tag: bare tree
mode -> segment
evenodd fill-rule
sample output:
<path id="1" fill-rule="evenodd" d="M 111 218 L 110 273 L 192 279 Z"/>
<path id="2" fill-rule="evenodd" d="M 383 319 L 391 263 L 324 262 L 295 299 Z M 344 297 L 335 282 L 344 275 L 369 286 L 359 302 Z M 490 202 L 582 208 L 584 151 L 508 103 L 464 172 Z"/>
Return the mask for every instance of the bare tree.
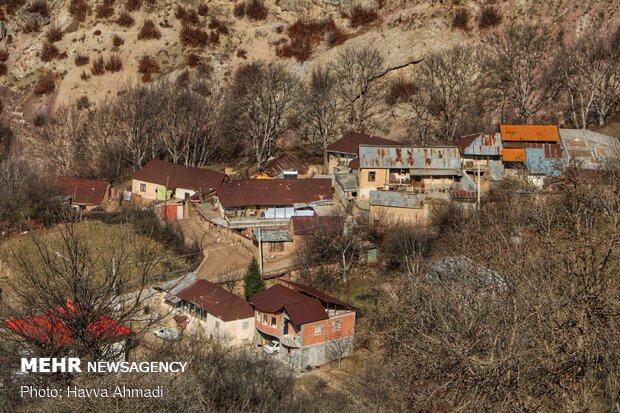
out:
<path id="1" fill-rule="evenodd" d="M 298 77 L 281 64 L 253 63 L 243 67 L 236 73 L 234 81 L 229 92 L 226 107 L 226 119 L 229 136 L 236 136 L 248 143 L 251 148 L 253 157 L 259 168 L 274 153 L 276 139 L 289 128 L 293 107 L 299 97 Z"/>
<path id="2" fill-rule="evenodd" d="M 86 143 L 86 131 L 84 125 L 84 114 L 74 106 L 68 107 L 60 107 L 48 120 L 44 127 L 37 136 L 38 142 L 34 143 L 33 147 L 41 159 L 45 159 L 49 160 L 58 174 L 71 175 L 75 174 L 81 160 L 88 157 L 89 149 Z"/>
<path id="3" fill-rule="evenodd" d="M 337 91 L 347 115 L 347 122 L 354 131 L 363 131 L 366 122 L 374 113 L 380 100 L 381 94 L 380 77 L 385 74 L 384 59 L 380 52 L 371 46 L 351 46 L 342 50 L 333 62 L 331 68 L 337 80 L 336 85 Z"/>
<path id="4" fill-rule="evenodd" d="M 135 171 L 152 159 L 156 158 L 161 148 L 157 137 L 158 133 L 157 120 L 161 111 L 162 103 L 151 87 L 130 87 L 122 91 L 116 99 L 107 103 L 110 107 L 109 117 L 110 123 L 108 127 L 113 129 L 117 137 L 126 146 L 127 161 Z"/>
<path id="5" fill-rule="evenodd" d="M 561 71 L 564 89 L 567 96 L 569 117 L 574 126 L 585 129 L 591 123 L 595 121 L 601 126 L 605 123 L 611 112 L 620 99 L 620 51 L 613 44 L 614 40 L 603 30 L 599 28 L 583 35 L 571 45 L 564 45 L 565 53 L 557 57 L 556 67 Z"/>
<path id="6" fill-rule="evenodd" d="M 35 238 L 14 252 L 14 259 L 18 267 L 15 277 L 10 283 L 10 294 L 13 305 L 12 318 L 27 319 L 33 315 L 46 315 L 50 320 L 51 325 L 61 324 L 67 330 L 72 342 L 59 345 L 56 328 L 49 329 L 47 338 L 32 333 L 29 327 L 14 329 L 5 328 L 16 341 L 26 343 L 35 354 L 53 355 L 66 352 L 65 344 L 76 354 L 94 359 L 117 359 L 123 347 L 109 345 L 109 339 L 115 332 L 115 325 L 104 320 L 112 320 L 133 330 L 132 340 L 138 340 L 158 319 L 144 311 L 144 305 L 148 296 L 148 284 L 156 262 L 155 251 L 130 237 L 110 240 L 106 248 L 95 250 L 80 232 L 75 224 L 68 222 L 59 231 L 58 243 Z M 93 324 L 99 327 L 93 330 Z"/>
<path id="7" fill-rule="evenodd" d="M 540 112 L 547 104 L 557 98 L 560 84 L 552 76 L 550 51 L 553 50 L 552 41 L 547 26 L 526 24 L 512 26 L 502 33 L 489 38 L 485 48 L 484 75 L 487 82 L 487 88 L 502 102 L 501 119 L 504 123 L 513 115 L 516 122 L 525 123 Z"/>
<path id="8" fill-rule="evenodd" d="M 433 54 L 427 57 L 420 65 L 419 70 L 414 78 L 415 92 L 410 95 L 409 106 L 416 125 L 421 130 L 420 134 L 423 141 L 430 129 L 440 139 L 451 141 L 461 133 L 464 120 L 473 104 L 476 91 L 476 82 L 479 71 L 478 56 L 474 48 L 458 46 L 447 51 Z"/>
<path id="9" fill-rule="evenodd" d="M 338 133 L 338 128 L 340 117 L 342 113 L 342 108 L 337 95 L 336 80 L 330 67 L 325 68 L 318 66 L 312 72 L 309 82 L 305 87 L 302 108 L 302 117 L 307 127 L 312 142 L 316 141 L 320 142 L 326 155 L 325 151 L 328 145 L 333 142 Z"/>
<path id="10" fill-rule="evenodd" d="M 218 149 L 218 143 L 216 139 L 216 127 L 219 110 L 218 105 L 220 100 L 218 95 L 211 94 L 206 96 L 198 94 L 191 89 L 164 83 L 155 88 L 163 103 L 158 122 L 161 126 L 160 131 L 163 144 L 172 162 L 192 166 L 202 166 L 213 158 Z"/>

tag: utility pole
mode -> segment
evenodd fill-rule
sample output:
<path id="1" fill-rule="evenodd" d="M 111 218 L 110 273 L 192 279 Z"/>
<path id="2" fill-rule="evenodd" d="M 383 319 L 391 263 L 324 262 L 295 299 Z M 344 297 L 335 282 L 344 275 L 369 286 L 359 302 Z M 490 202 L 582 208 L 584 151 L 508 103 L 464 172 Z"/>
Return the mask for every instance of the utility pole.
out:
<path id="1" fill-rule="evenodd" d="M 263 261 L 262 242 L 262 231 L 260 227 L 258 229 L 258 234 L 259 254 L 259 265 L 261 276 L 263 275 Z"/>
<path id="2" fill-rule="evenodd" d="M 481 176 L 480 164 L 478 164 L 477 173 L 477 209 L 480 210 L 480 205 L 481 187 L 480 189 L 481 181 Z"/>

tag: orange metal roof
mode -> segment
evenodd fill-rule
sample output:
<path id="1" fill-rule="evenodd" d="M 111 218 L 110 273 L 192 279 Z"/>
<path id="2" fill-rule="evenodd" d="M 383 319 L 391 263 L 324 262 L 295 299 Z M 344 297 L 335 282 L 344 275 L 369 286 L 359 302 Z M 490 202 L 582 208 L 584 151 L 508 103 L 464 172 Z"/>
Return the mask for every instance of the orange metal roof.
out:
<path id="1" fill-rule="evenodd" d="M 502 152 L 502 157 L 503 161 L 510 162 L 525 162 L 526 157 L 525 154 L 525 149 L 504 148 Z"/>
<path id="2" fill-rule="evenodd" d="M 501 125 L 500 127 L 502 142 L 513 141 L 550 142 L 559 142 L 559 135 L 557 126 L 553 125 L 546 125 L 542 126 L 534 125 Z"/>

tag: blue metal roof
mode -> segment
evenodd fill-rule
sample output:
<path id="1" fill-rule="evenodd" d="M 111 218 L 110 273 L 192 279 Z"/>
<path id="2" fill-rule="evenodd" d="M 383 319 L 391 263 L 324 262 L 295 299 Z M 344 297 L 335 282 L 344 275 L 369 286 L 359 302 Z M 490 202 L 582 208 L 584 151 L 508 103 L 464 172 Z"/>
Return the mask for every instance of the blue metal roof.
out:
<path id="1" fill-rule="evenodd" d="M 560 175 L 560 160 L 553 158 L 545 158 L 545 148 L 531 148 L 525 148 L 526 156 L 525 166 L 529 173 L 551 176 L 556 176 Z"/>

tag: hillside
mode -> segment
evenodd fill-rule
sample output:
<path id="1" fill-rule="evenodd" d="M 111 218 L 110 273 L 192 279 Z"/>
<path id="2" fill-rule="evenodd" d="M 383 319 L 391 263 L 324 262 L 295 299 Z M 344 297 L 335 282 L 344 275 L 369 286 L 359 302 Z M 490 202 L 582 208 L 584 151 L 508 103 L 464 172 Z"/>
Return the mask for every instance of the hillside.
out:
<path id="1" fill-rule="evenodd" d="M 286 61 L 303 76 L 315 65 L 327 62 L 345 45 L 358 44 L 372 45 L 383 52 L 386 68 L 397 67 L 423 58 L 427 53 L 456 44 L 477 44 L 494 28 L 480 30 L 477 21 L 486 1 L 413 1 L 391 0 L 358 2 L 334 0 L 269 0 L 265 2 L 267 14 L 264 19 L 239 16 L 238 5 L 234 1 L 108 0 L 88 2 L 88 13 L 81 22 L 78 13 L 70 11 L 75 0 L 22 1 L 13 0 L 5 5 L 0 18 L 6 28 L 5 36 L 0 28 L 0 49 L 8 52 L 6 75 L 0 76 L 1 94 L 11 118 L 31 122 L 37 113 L 48 113 L 52 108 L 73 103 L 86 96 L 91 103 L 97 103 L 114 96 L 120 88 L 129 84 L 142 82 L 139 61 L 145 55 L 153 57 L 159 67 L 158 73 L 153 72 L 149 78 L 175 78 L 187 68 L 201 61 L 210 64 L 219 82 L 225 82 L 241 64 L 255 60 Z M 554 31 L 572 37 L 600 22 L 612 25 L 620 20 L 620 3 L 608 0 L 569 1 L 551 0 L 542 5 L 537 0 L 505 1 L 490 2 L 502 17 L 499 28 L 515 23 L 541 21 L 549 23 Z M 332 17 L 341 38 L 330 48 L 328 39 L 321 41 L 309 54 L 306 62 L 278 57 L 278 51 L 289 39 L 287 29 L 299 19 L 324 19 Z M 106 59 L 117 55 L 122 65 L 119 71 L 108 70 L 100 75 L 93 74 L 93 63 L 99 55 Z M 34 87 L 50 73 L 55 87 L 52 93 L 38 96 Z M 366 11 L 376 11 L 377 17 L 352 21 L 352 4 L 359 4 Z M 470 15 L 466 30 L 453 27 L 454 15 L 465 10 Z M 154 22 L 155 38 L 139 39 L 144 21 Z M 198 43 L 189 45 L 180 38 L 185 23 L 195 31 L 188 34 Z M 49 39 L 49 33 L 53 28 L 61 33 Z M 185 7 L 186 14 L 180 13 L 178 6 Z M 12 11 L 10 4 L 22 5 Z M 78 56 L 82 56 L 82 62 L 75 63 Z"/>

